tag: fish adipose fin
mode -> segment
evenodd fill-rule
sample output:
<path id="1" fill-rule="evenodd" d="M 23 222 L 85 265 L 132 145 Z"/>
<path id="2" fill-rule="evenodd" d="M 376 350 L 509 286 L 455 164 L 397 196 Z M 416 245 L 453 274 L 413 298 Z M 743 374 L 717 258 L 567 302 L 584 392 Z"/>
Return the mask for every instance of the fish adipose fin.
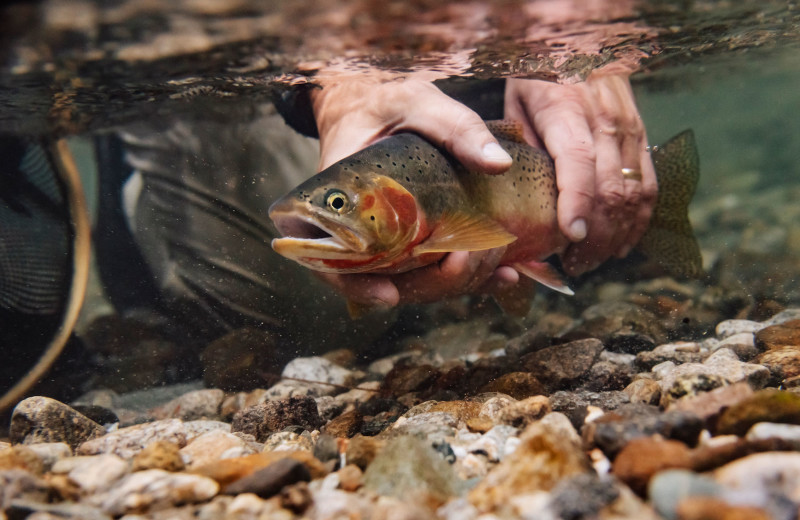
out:
<path id="1" fill-rule="evenodd" d="M 443 253 L 455 251 L 477 251 L 490 249 L 507 245 L 517 239 L 498 223 L 486 217 L 461 213 L 452 214 L 443 215 L 439 223 L 428 238 L 413 249 L 413 255 L 417 256 L 427 253 Z"/>
<path id="2" fill-rule="evenodd" d="M 655 261 L 669 273 L 676 276 L 697 277 L 702 274 L 702 260 L 698 243 L 694 236 L 688 216 L 688 206 L 695 192 L 699 177 L 699 159 L 693 132 L 687 129 L 652 152 L 659 187 L 658 197 L 648 229 L 636 248 L 649 258 Z"/>
<path id="3" fill-rule="evenodd" d="M 496 138 L 519 143 L 527 144 L 523 136 L 523 127 L 521 122 L 515 120 L 506 119 L 502 120 L 496 120 L 486 121 L 486 125 L 489 130 Z"/>
<path id="4" fill-rule="evenodd" d="M 567 285 L 564 279 L 558 271 L 550 264 L 546 262 L 541 262 L 532 261 L 528 262 L 521 262 L 510 265 L 519 272 L 532 279 L 556 291 L 569 295 L 574 295 L 574 293 Z"/>

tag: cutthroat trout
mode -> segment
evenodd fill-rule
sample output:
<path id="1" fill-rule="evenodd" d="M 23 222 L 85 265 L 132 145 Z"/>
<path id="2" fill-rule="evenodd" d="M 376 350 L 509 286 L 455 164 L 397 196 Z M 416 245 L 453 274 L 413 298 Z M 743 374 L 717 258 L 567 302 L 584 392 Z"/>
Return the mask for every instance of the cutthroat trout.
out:
<path id="1" fill-rule="evenodd" d="M 399 273 L 438 261 L 446 252 L 473 251 L 508 246 L 500 262 L 557 291 L 573 294 L 564 279 L 546 259 L 562 253 L 570 241 L 559 231 L 556 210 L 557 192 L 554 163 L 547 153 L 524 143 L 519 124 L 503 121 L 486 123 L 503 148 L 513 157 L 513 164 L 506 173 L 494 176 L 468 171 L 450 155 L 415 134 L 399 134 L 384 139 L 336 163 L 295 188 L 272 205 L 268 213 L 283 237 L 272 240 L 273 250 L 313 270 L 331 273 Z M 650 226 L 638 247 L 674 274 L 693 276 L 701 272 L 701 256 L 686 213 L 699 177 L 698 159 L 692 131 L 687 130 L 652 152 L 660 189 Z"/>

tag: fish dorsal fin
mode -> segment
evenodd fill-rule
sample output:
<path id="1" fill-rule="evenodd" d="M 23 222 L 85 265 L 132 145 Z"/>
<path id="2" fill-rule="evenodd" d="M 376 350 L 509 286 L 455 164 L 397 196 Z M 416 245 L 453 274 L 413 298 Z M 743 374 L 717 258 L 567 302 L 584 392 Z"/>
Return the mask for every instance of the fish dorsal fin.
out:
<path id="1" fill-rule="evenodd" d="M 497 120 L 486 121 L 486 125 L 489 130 L 496 138 L 519 143 L 526 144 L 523 135 L 523 125 L 519 121 L 507 119 Z"/>
<path id="2" fill-rule="evenodd" d="M 427 253 L 443 253 L 455 251 L 476 251 L 490 249 L 503 246 L 515 241 L 517 237 L 511 234 L 495 221 L 483 216 L 463 213 L 444 214 L 439 223 L 428 238 L 414 248 L 413 253 L 416 256 Z"/>
<path id="3" fill-rule="evenodd" d="M 521 262 L 510 265 L 519 272 L 554 290 L 571 296 L 575 293 L 569 288 L 561 275 L 551 264 L 544 262 L 528 261 L 530 262 Z"/>
<path id="4" fill-rule="evenodd" d="M 702 261 L 699 246 L 694 236 L 688 216 L 688 206 L 695 191 L 699 177 L 699 161 L 693 133 L 689 129 L 676 136 L 653 152 L 652 156 L 659 185 L 658 197 L 648 229 L 637 246 L 639 250 L 659 264 L 672 275 L 690 277 L 698 277 L 702 272 Z"/>

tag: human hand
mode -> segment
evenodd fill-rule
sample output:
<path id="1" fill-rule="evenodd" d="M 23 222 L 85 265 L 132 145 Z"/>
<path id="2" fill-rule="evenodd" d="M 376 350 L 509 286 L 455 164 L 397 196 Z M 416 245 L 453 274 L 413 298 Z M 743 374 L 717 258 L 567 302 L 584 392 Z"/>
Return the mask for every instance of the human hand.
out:
<path id="1" fill-rule="evenodd" d="M 344 81 L 338 80 L 312 92 L 312 102 L 320 138 L 320 170 L 388 135 L 406 131 L 415 132 L 448 151 L 469 168 L 489 174 L 501 173 L 511 165 L 511 158 L 499 145 L 478 114 L 446 95 L 430 82 L 417 80 L 380 81 L 376 79 L 363 79 Z M 519 275 L 509 267 L 497 267 L 505 247 L 486 251 L 450 253 L 434 264 L 396 275 L 355 274 L 351 275 L 319 274 L 321 278 L 329 283 L 350 300 L 360 304 L 389 307 L 402 303 L 424 303 L 472 292 L 491 292 L 516 283 Z"/>
<path id="2" fill-rule="evenodd" d="M 567 273 L 574 276 L 593 269 L 612 256 L 623 257 L 636 245 L 647 228 L 657 194 L 657 184 L 654 167 L 647 148 L 646 132 L 637 109 L 628 79 L 629 72 L 621 67 L 608 66 L 593 72 L 584 83 L 564 85 L 534 80 L 507 80 L 505 117 L 522 122 L 526 139 L 530 144 L 547 150 L 555 161 L 558 187 L 558 220 L 561 231 L 573 241 L 562 257 L 562 263 Z M 625 178 L 622 173 L 623 167 L 641 173 L 641 180 Z"/>

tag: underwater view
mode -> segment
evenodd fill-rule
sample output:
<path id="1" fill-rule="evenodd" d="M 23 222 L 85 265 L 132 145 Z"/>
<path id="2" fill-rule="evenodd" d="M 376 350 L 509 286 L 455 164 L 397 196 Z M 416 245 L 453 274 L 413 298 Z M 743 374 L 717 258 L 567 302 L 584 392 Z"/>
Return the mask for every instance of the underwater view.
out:
<path id="1" fill-rule="evenodd" d="M 0 496 L 0 519 L 294 519 L 796 519 L 800 514 L 800 203 L 800 7 L 789 1 L 556 0 L 439 2 L 423 0 L 220 1 L 45 0 L 13 2 L 0 7 Z"/>

